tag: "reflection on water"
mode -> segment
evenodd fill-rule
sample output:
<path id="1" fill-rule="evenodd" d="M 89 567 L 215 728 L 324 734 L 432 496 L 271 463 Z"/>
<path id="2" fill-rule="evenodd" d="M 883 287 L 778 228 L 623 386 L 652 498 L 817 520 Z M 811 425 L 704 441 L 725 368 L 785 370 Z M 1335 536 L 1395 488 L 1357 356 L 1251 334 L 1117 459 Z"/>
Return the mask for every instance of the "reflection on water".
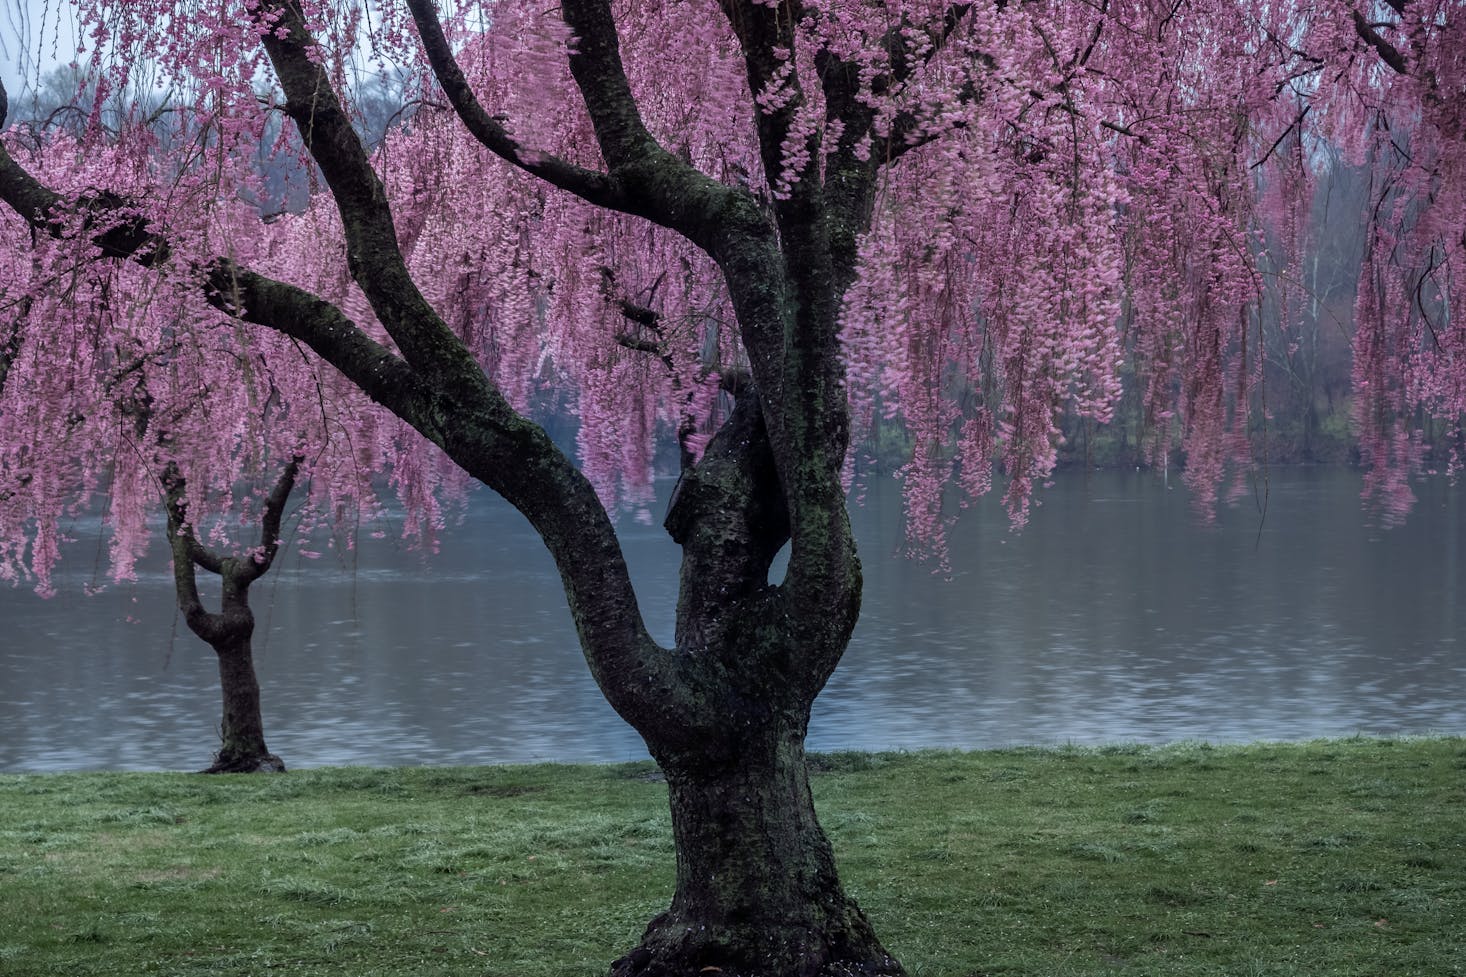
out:
<path id="1" fill-rule="evenodd" d="M 953 574 L 946 579 L 902 558 L 899 501 L 889 485 L 853 513 L 866 567 L 865 607 L 850 652 L 816 705 L 810 740 L 812 750 L 981 746 L 1051 742 L 1290 739 L 1343 733 L 1466 732 L 1466 615 L 1458 610 L 1466 535 L 1462 493 L 1437 482 L 1420 487 L 1421 504 L 1404 528 L 1380 531 L 1358 507 L 1358 475 L 1332 470 L 1274 471 L 1266 520 L 1249 500 L 1208 527 L 1196 523 L 1183 492 L 1142 473 L 1073 474 L 1055 484 L 1023 534 L 1010 533 L 1000 507 L 991 500 L 964 514 L 952 537 Z M 270 746 L 294 766 L 616 760 L 645 756 L 640 740 L 613 714 L 588 678 L 549 557 L 522 519 L 485 493 L 433 560 L 369 539 L 351 562 L 290 560 L 256 586 L 257 652 Z M 189 769 L 205 766 L 216 739 L 218 684 L 211 653 L 175 620 L 166 565 L 155 561 L 136 585 L 81 597 L 98 552 L 93 527 L 79 525 L 61 597 L 45 602 L 22 590 L 0 590 L 7 639 L 0 653 L 0 770 Z M 653 634 L 670 641 L 676 577 L 675 548 L 658 529 L 625 522 L 625 547 Z"/>

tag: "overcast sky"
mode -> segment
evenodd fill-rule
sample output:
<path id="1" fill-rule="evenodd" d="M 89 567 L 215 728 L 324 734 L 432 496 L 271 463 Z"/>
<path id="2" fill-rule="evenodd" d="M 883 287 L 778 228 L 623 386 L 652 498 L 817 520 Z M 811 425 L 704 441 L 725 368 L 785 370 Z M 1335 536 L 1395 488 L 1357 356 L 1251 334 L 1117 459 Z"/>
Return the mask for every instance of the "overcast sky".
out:
<path id="1" fill-rule="evenodd" d="M 34 86 L 38 78 L 59 64 L 69 63 L 76 58 L 75 9 L 68 0 L 0 0 L 0 77 L 12 99 Z"/>

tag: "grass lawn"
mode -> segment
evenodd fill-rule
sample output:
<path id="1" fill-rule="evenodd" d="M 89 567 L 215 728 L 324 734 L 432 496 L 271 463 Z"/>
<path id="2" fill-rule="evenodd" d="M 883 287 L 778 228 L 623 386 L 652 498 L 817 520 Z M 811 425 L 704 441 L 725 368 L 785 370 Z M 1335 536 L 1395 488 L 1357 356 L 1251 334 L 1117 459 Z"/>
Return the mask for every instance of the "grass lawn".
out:
<path id="1" fill-rule="evenodd" d="M 1466 974 L 1466 739 L 1444 738 L 1256 745 L 1021 749 L 969 753 L 845 754 L 815 757 L 814 791 L 848 885 L 912 975 L 1175 975 L 1393 977 Z M 601 974 L 670 898 L 673 858 L 664 787 L 649 764 L 628 765 L 314 770 L 242 777 L 159 774 L 0 775 L 0 975 L 291 975 L 528 977 Z"/>

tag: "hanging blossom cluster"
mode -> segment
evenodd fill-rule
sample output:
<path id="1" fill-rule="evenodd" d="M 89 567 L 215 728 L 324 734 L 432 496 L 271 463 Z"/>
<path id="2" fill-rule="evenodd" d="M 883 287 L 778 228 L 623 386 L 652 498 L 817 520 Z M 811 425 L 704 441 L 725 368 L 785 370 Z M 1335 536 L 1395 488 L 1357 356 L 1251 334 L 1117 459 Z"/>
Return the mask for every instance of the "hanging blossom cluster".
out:
<path id="1" fill-rule="evenodd" d="M 1159 45 L 1126 31 L 1113 55 L 1120 58 L 1165 57 L 1160 79 L 1136 80 L 1105 92 L 1110 120 L 1127 130 L 1110 138 L 1118 169 L 1123 167 L 1130 201 L 1120 221 L 1126 238 L 1127 339 L 1141 375 L 1142 420 L 1150 432 L 1150 455 L 1160 464 L 1178 437 L 1185 462 L 1185 477 L 1199 512 L 1212 513 L 1226 471 L 1248 469 L 1253 455 L 1248 426 L 1261 406 L 1262 304 L 1269 283 L 1296 278 L 1298 228 L 1305 219 L 1311 185 L 1297 128 L 1301 101 L 1285 81 L 1298 66 L 1293 52 L 1249 45 L 1288 28 L 1285 21 L 1259 23 L 1251 11 L 1223 8 L 1206 20 L 1181 20 L 1159 34 Z"/>
<path id="2" fill-rule="evenodd" d="M 1409 500 L 1408 477 L 1424 463 L 1423 418 L 1457 424 L 1466 404 L 1461 269 L 1466 207 L 1466 48 L 1459 0 L 1415 0 L 1402 13 L 1361 0 L 1045 3 L 987 0 L 955 7 L 937 0 L 759 0 L 795 27 L 770 71 L 752 81 L 728 18 L 713 0 L 615 3 L 622 58 L 646 125 L 666 148 L 717 181 L 749 189 L 771 210 L 816 183 L 846 134 L 825 104 L 820 74 L 834 61 L 856 74 L 872 123 L 854 151 L 884 174 L 840 320 L 856 443 L 899 424 L 913 448 L 902 475 L 913 545 L 939 549 L 951 484 L 976 497 L 998 482 L 1017 525 L 1059 459 L 1065 418 L 1113 419 L 1129 387 L 1155 461 L 1179 451 L 1198 507 L 1210 513 L 1228 475 L 1252 464 L 1255 431 L 1266 425 L 1262 324 L 1271 315 L 1285 332 L 1304 301 L 1297 269 L 1310 250 L 1308 208 L 1323 160 L 1335 155 L 1372 174 L 1369 240 L 1356 306 L 1354 418 L 1374 500 L 1394 514 Z M 440 100 L 404 5 L 306 1 L 302 6 L 331 77 L 349 94 L 360 70 L 410 67 L 409 107 L 376 156 L 408 265 L 427 296 L 518 410 L 573 413 L 578 456 L 607 506 L 648 512 L 660 438 L 695 460 L 719 422 L 748 365 L 718 268 L 680 237 L 549 188 L 478 146 Z M 391 344 L 348 274 L 337 215 L 324 195 L 266 225 L 247 212 L 268 194 L 246 159 L 274 138 L 276 152 L 300 152 L 275 130 L 258 35 L 273 28 L 256 0 L 207 5 L 171 0 L 102 0 L 85 6 L 96 84 L 118 91 L 149 64 L 187 115 L 167 146 L 138 126 L 128 174 L 48 170 L 69 191 L 138 187 L 141 215 L 177 235 L 175 268 L 128 295 L 148 295 L 189 277 L 189 256 L 235 255 L 332 301 L 380 341 Z M 577 44 L 552 6 L 473 0 L 444 8 L 444 26 L 477 98 L 518 143 L 521 163 L 551 155 L 594 171 L 605 168 L 566 58 Z M 425 536 L 440 524 L 459 477 L 399 423 L 353 407 L 330 417 L 319 404 L 347 404 L 328 370 L 172 298 L 167 305 L 218 331 L 197 346 L 249 364 L 268 417 L 318 414 L 316 438 L 346 470 L 387 473 Z M 15 285 L 9 333 L 21 365 L 37 303 L 69 301 L 100 336 L 102 288 Z M 297 449 L 254 429 L 208 443 L 253 462 Z M 16 245 L 10 281 L 55 283 L 60 273 Z M 783 123 L 777 160 L 764 160 L 755 133 L 767 119 Z M 225 486 L 222 459 L 197 483 Z M 373 504 L 340 484 L 334 491 L 365 511 Z M 182 131 L 205 153 L 176 152 Z M 310 380 L 285 395 L 284 375 Z"/>
<path id="3" fill-rule="evenodd" d="M 993 457 L 1000 458 L 1008 480 L 1005 501 L 1016 525 L 1025 521 L 1034 485 L 1047 477 L 1055 465 L 1059 415 L 1075 410 L 1106 421 L 1118 392 L 1121 251 L 1109 219 L 1121 189 L 1106 178 L 1075 184 L 1069 178 L 1073 156 L 1048 166 L 1028 161 L 1033 148 L 1022 138 L 1000 147 L 955 139 L 901 165 L 923 171 L 923 192 L 907 196 L 896 188 L 863 247 L 864 271 L 845 299 L 844 334 L 849 365 L 849 388 L 857 424 L 868 421 L 878 409 L 887 419 L 902 415 L 914 444 L 914 458 L 903 470 L 911 539 L 920 546 L 940 542 L 943 489 L 955 471 L 963 488 L 974 497 L 989 490 Z M 1088 147 L 1070 142 L 1055 153 L 1085 153 Z M 953 167 L 970 155 L 980 155 L 984 165 Z"/>
<path id="4" fill-rule="evenodd" d="M 713 262 L 671 233 L 597 208 L 537 181 L 487 153 L 445 109 L 423 108 L 380 149 L 381 167 L 409 264 L 429 300 L 473 350 L 490 376 L 518 410 L 544 415 L 572 409 L 580 464 L 610 510 L 629 509 L 649 520 L 659 444 L 674 436 L 679 450 L 695 460 L 719 423 L 723 378 L 746 369 L 725 291 Z M 674 151 L 719 180 L 747 183 L 759 167 L 756 153 L 744 138 L 750 117 L 741 65 L 730 37 L 710 45 L 693 27 L 705 27 L 705 11 L 684 3 L 666 3 L 633 22 L 622 40 L 628 73 L 648 125 Z M 554 13 L 498 3 L 460 11 L 450 27 L 460 33 L 459 61 L 481 103 L 493 106 L 528 157 L 546 153 L 592 169 L 602 166 L 584 111 L 577 109 L 563 50 L 572 42 Z"/>
<path id="5" fill-rule="evenodd" d="M 1338 80 L 1348 112 L 1332 122 L 1332 135 L 1356 165 L 1366 167 L 1371 176 L 1371 219 L 1365 226 L 1365 248 L 1354 311 L 1353 422 L 1366 472 L 1365 496 L 1389 525 L 1403 520 L 1414 500 L 1408 479 L 1427 465 L 1455 476 L 1466 461 L 1466 437 L 1460 428 L 1466 413 L 1466 386 L 1460 371 L 1466 364 L 1466 230 L 1466 21 L 1457 5 L 1435 2 L 1408 6 L 1388 39 L 1395 55 L 1413 72 L 1384 74 L 1362 57 L 1348 76 Z M 1423 426 L 1432 421 L 1445 424 L 1449 446 L 1446 457 L 1428 457 Z"/>
<path id="6" fill-rule="evenodd" d="M 386 532 L 378 526 L 388 514 L 379 491 L 385 481 L 404 516 L 400 537 L 410 544 L 434 551 L 452 510 L 464 502 L 470 483 L 463 472 L 449 462 L 438 449 L 395 415 L 367 403 L 355 387 L 304 349 L 292 344 L 289 348 L 298 367 L 307 371 L 311 385 L 298 391 L 301 400 L 290 399 L 293 409 L 317 412 L 323 427 L 316 441 L 321 452 L 331 506 L 313 505 L 303 521 L 303 531 L 314 529 L 324 518 L 349 548 L 360 529 L 370 527 L 375 536 Z M 281 281 L 303 287 L 335 304 L 350 320 L 386 346 L 391 342 L 362 293 L 346 272 L 345 247 L 337 213 L 328 200 L 315 197 L 304 212 L 283 217 L 259 228 L 250 267 Z"/>
<path id="7" fill-rule="evenodd" d="M 845 331 L 853 415 L 859 429 L 899 416 L 912 436 L 915 456 L 903 471 L 913 541 L 940 548 L 944 488 L 953 476 L 970 495 L 988 490 L 994 457 L 1007 474 L 1006 503 L 1021 525 L 1034 487 L 1054 466 L 1061 414 L 1107 420 L 1119 404 L 1122 370 L 1132 374 L 1155 461 L 1178 446 L 1198 510 L 1210 516 L 1227 472 L 1252 467 L 1257 433 L 1268 421 L 1262 377 L 1264 316 L 1276 316 L 1286 336 L 1305 250 L 1309 204 L 1328 146 L 1380 174 L 1355 328 L 1355 423 L 1368 473 L 1365 492 L 1393 519 L 1408 507 L 1408 476 L 1420 466 L 1419 417 L 1459 424 L 1462 180 L 1462 11 L 1447 3 L 1413 5 L 1399 31 L 1404 58 L 1432 70 L 1398 76 L 1355 27 L 1356 5 L 1149 4 L 1113 2 L 1099 5 L 992 5 L 977 18 L 970 36 L 951 38 L 906 98 L 910 151 L 889 171 L 886 195 L 862 249 L 862 276 L 846 296 Z M 900 119 L 899 97 L 888 94 L 890 119 Z"/>
<path id="8" fill-rule="evenodd" d="M 1114 219 L 1128 197 L 1106 157 L 1106 142 L 1072 83 L 1057 84 L 1043 36 L 1054 46 L 1072 46 L 1083 25 L 1053 22 L 1047 32 L 1027 21 L 1004 26 L 1004 15 L 991 10 L 986 37 L 970 39 L 966 57 L 953 65 L 937 62 L 927 91 L 913 94 L 909 110 L 920 120 L 906 138 L 921 144 L 891 170 L 884 199 L 862 251 L 862 275 L 846 295 L 844 327 L 852 405 L 857 426 L 876 415 L 903 418 L 914 445 L 914 459 L 902 470 L 911 542 L 942 557 L 943 491 L 954 475 L 968 495 L 980 495 L 991 487 L 993 459 L 999 459 L 1006 477 L 1005 502 L 1016 526 L 1025 522 L 1034 489 L 1056 465 L 1060 416 L 1070 412 L 1108 421 L 1119 395 L 1123 247 Z M 974 54 L 978 48 L 1004 52 L 1004 61 Z M 983 85 L 983 98 L 964 101 L 963 92 Z"/>
<path id="9" fill-rule="evenodd" d="M 1448 350 L 1460 342 L 1449 328 L 1435 334 L 1421 301 L 1444 323 L 1459 319 L 1459 283 L 1466 176 L 1458 162 L 1463 151 L 1462 19 L 1459 4 L 1413 3 L 1402 17 L 1366 4 L 1332 3 L 1248 10 L 1225 31 L 1192 30 L 1189 36 L 1204 56 L 1190 62 L 1233 65 L 1218 76 L 1214 99 L 1232 92 L 1237 108 L 1232 119 L 1218 114 L 1209 138 L 1187 154 L 1207 163 L 1210 182 L 1193 185 L 1228 188 L 1205 202 L 1209 212 L 1235 221 L 1233 257 L 1214 266 L 1214 286 L 1199 294 L 1210 303 L 1220 344 L 1191 342 L 1190 356 L 1220 348 L 1197 372 L 1184 345 L 1173 358 L 1179 377 L 1216 376 L 1211 363 L 1223 365 L 1223 407 L 1197 412 L 1216 401 L 1217 381 L 1204 386 L 1171 380 L 1189 396 L 1184 441 L 1189 480 L 1200 458 L 1204 484 L 1216 484 L 1224 460 L 1245 461 L 1251 452 L 1245 424 L 1249 410 L 1265 425 L 1265 391 L 1258 389 L 1261 361 L 1260 306 L 1271 285 L 1284 335 L 1302 303 L 1297 272 L 1308 249 L 1321 250 L 1329 242 L 1305 240 L 1308 206 L 1319 174 L 1333 159 L 1366 172 L 1372 185 L 1365 211 L 1359 217 L 1366 243 L 1354 311 L 1353 423 L 1366 471 L 1364 494 L 1388 525 L 1403 518 L 1414 498 L 1407 483 L 1426 457 L 1417 424 L 1431 417 L 1458 431 L 1465 401 L 1452 395 L 1461 360 Z M 1187 213 L 1171 239 L 1195 238 L 1196 216 Z M 1174 179 L 1178 163 L 1157 170 L 1156 180 Z M 1228 164 L 1216 152 L 1231 146 L 1235 162 Z M 1453 455 L 1437 464 L 1454 470 L 1460 439 Z M 1151 131 L 1151 145 L 1165 145 L 1162 135 Z"/>

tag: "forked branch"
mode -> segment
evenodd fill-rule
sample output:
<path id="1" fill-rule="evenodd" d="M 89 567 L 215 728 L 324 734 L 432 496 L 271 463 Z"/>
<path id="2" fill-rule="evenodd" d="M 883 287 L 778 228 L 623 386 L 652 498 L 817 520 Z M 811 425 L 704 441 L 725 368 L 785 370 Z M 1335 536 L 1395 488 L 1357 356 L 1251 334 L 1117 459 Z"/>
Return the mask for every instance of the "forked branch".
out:
<path id="1" fill-rule="evenodd" d="M 1351 12 L 1353 24 L 1359 37 L 1374 49 L 1384 63 L 1398 74 L 1405 75 L 1409 74 L 1408 62 L 1402 53 L 1391 43 L 1361 14 L 1356 10 Z M 1403 13 L 1404 4 L 1400 3 L 1396 10 Z"/>
<path id="2" fill-rule="evenodd" d="M 583 168 L 547 153 L 524 147 L 510 135 L 506 128 L 484 108 L 474 93 L 455 56 L 444 31 L 433 0 L 406 0 L 416 25 L 430 65 L 451 106 L 470 134 L 493 153 L 513 165 L 595 205 L 624 212 L 628 205 L 620 186 L 607 174 Z"/>

